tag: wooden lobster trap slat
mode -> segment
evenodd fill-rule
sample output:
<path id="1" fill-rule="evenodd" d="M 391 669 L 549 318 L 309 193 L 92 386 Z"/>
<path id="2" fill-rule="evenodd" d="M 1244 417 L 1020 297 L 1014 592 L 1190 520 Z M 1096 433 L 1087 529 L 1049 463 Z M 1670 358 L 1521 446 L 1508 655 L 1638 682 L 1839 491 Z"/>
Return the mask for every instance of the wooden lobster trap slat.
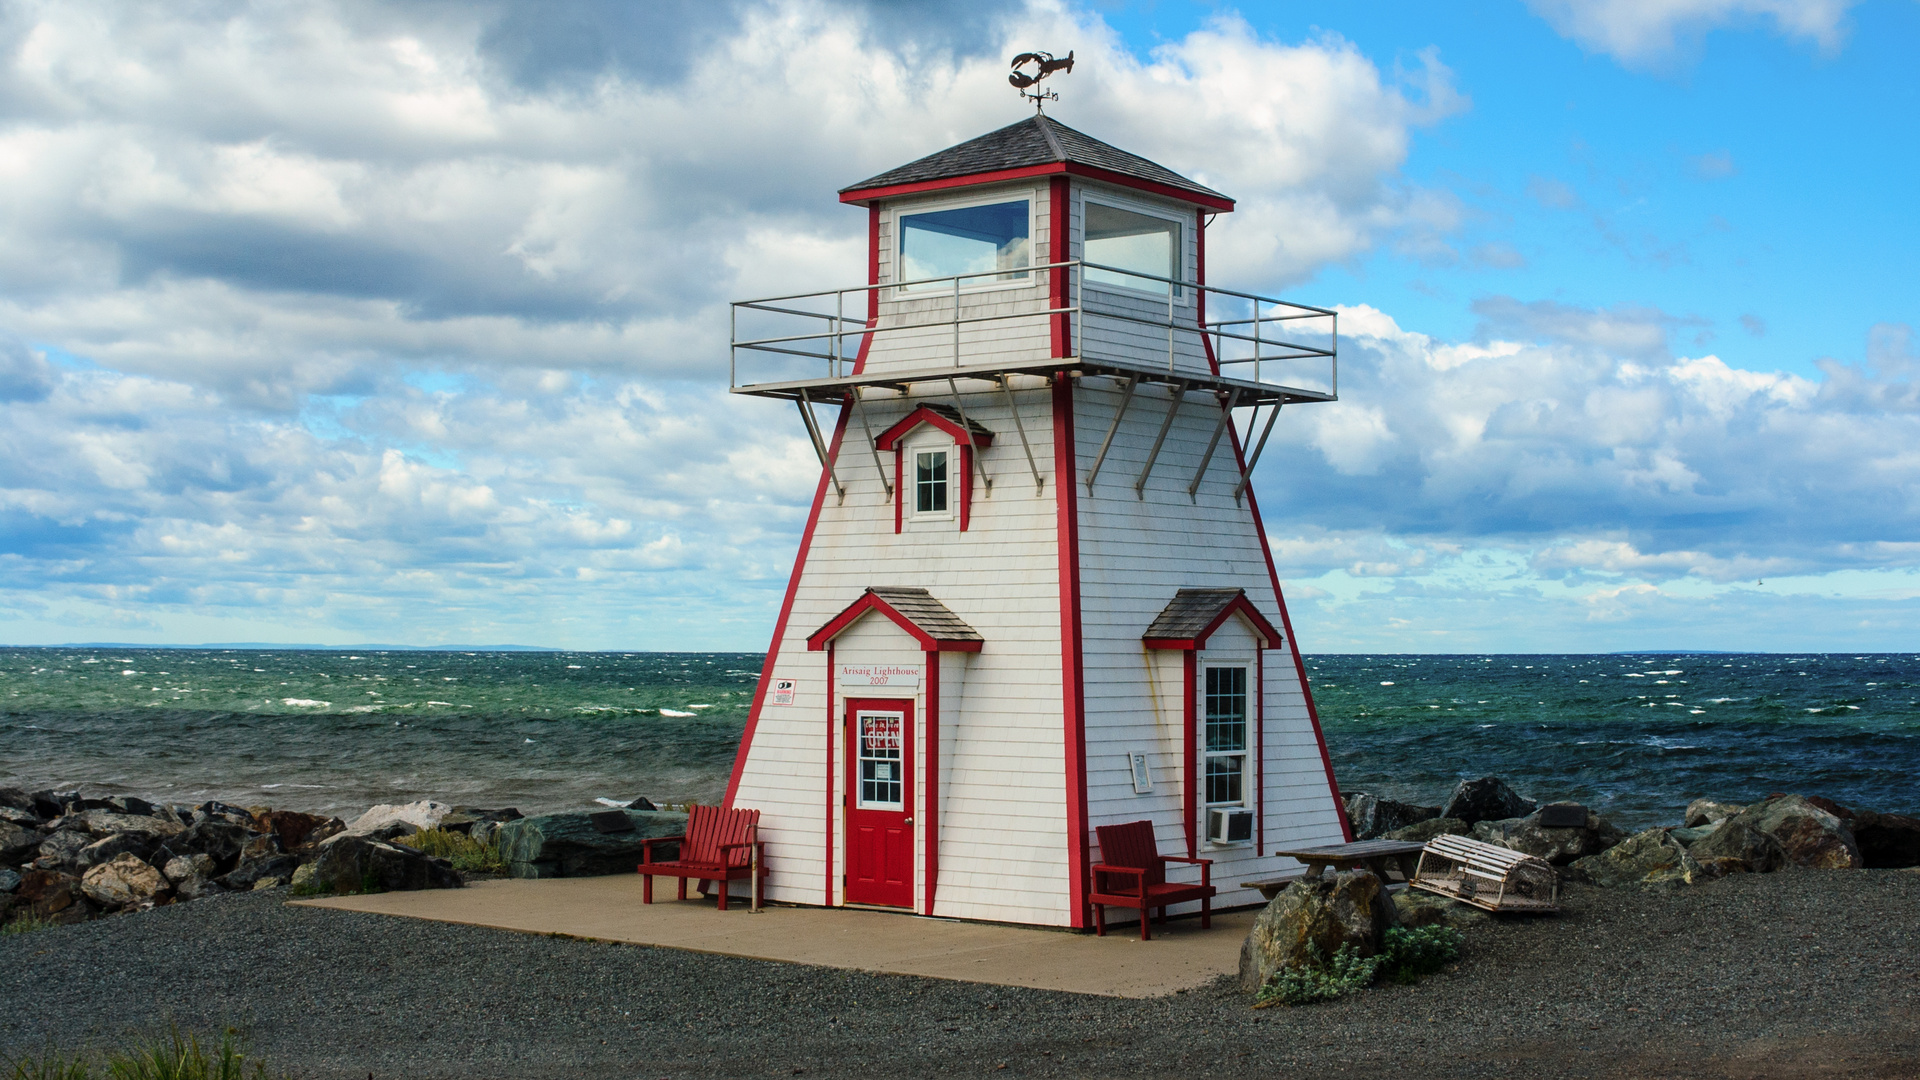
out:
<path id="1" fill-rule="evenodd" d="M 1502 847 L 1452 835 L 1441 835 L 1425 844 L 1411 887 L 1447 897 L 1493 912 L 1557 912 L 1558 873 L 1544 860 Z"/>

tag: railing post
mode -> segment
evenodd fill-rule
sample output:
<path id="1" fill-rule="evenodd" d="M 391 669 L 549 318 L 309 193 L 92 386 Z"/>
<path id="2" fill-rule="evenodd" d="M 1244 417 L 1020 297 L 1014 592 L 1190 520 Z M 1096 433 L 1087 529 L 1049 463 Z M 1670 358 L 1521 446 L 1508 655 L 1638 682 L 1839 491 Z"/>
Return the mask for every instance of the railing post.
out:
<path id="1" fill-rule="evenodd" d="M 737 388 L 737 352 L 738 344 L 737 324 L 738 304 L 730 304 L 730 336 L 729 367 L 730 389 Z"/>
<path id="2" fill-rule="evenodd" d="M 954 366 L 960 367 L 960 278 L 957 274 L 953 279 L 953 344 Z"/>

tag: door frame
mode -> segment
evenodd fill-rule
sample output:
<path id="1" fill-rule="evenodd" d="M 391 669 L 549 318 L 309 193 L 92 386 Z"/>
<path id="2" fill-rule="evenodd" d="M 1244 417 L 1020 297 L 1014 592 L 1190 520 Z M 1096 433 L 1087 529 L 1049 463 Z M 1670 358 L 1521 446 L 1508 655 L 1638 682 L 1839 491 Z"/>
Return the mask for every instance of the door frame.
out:
<path id="1" fill-rule="evenodd" d="M 842 906 L 847 905 L 851 878 L 853 813 L 858 810 L 858 717 L 861 712 L 899 712 L 902 716 L 902 808 L 913 850 L 908 859 L 908 899 L 899 909 L 916 910 L 914 899 L 919 890 L 918 855 L 921 843 L 915 807 L 918 788 L 917 696 L 881 697 L 848 695 L 844 699 L 842 727 L 843 753 L 840 843 L 844 869 L 839 899 Z"/>

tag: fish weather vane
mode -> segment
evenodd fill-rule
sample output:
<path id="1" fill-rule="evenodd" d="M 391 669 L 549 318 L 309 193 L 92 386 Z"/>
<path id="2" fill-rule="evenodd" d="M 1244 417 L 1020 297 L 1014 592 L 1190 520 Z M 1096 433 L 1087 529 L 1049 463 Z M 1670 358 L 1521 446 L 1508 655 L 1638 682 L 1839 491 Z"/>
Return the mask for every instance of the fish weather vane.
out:
<path id="1" fill-rule="evenodd" d="M 1058 101 L 1058 93 L 1033 89 L 1040 81 L 1057 71 L 1071 72 L 1074 64 L 1073 54 L 1071 50 L 1065 59 L 1057 59 L 1049 52 L 1027 52 L 1019 54 L 1012 60 L 1009 81 L 1023 98 L 1034 102 L 1038 111 L 1044 112 L 1044 101 Z M 1022 69 L 1031 65 L 1037 68 L 1032 75 Z"/>

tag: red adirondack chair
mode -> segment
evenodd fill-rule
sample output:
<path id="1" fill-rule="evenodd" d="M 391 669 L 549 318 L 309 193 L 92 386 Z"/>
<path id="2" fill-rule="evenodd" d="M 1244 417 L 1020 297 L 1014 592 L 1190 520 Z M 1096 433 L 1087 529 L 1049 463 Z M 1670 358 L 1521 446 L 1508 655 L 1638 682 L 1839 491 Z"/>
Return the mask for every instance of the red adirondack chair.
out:
<path id="1" fill-rule="evenodd" d="M 1141 940 L 1150 939 L 1148 909 L 1159 908 L 1159 918 L 1164 924 L 1167 906 L 1194 901 L 1201 902 L 1201 928 L 1210 929 L 1210 902 L 1217 891 L 1210 883 L 1211 860 L 1159 855 L 1151 821 L 1142 821 L 1097 827 L 1102 862 L 1093 866 L 1094 889 L 1090 899 L 1095 909 L 1097 937 L 1105 935 L 1105 905 L 1139 909 Z M 1166 864 L 1170 862 L 1188 863 L 1200 866 L 1199 884 L 1168 883 L 1166 879 Z"/>
<path id="2" fill-rule="evenodd" d="M 647 839 L 637 872 L 644 876 L 643 903 L 651 904 L 653 876 L 669 876 L 679 878 L 678 900 L 687 899 L 687 879 L 718 882 L 718 909 L 725 912 L 728 906 L 728 880 L 750 878 L 753 865 L 758 865 L 763 881 L 766 875 L 764 844 L 757 836 L 758 810 L 695 805 L 689 808 L 688 826 L 685 835 Z M 656 845 L 679 844 L 679 858 L 663 861 L 653 861 Z"/>

